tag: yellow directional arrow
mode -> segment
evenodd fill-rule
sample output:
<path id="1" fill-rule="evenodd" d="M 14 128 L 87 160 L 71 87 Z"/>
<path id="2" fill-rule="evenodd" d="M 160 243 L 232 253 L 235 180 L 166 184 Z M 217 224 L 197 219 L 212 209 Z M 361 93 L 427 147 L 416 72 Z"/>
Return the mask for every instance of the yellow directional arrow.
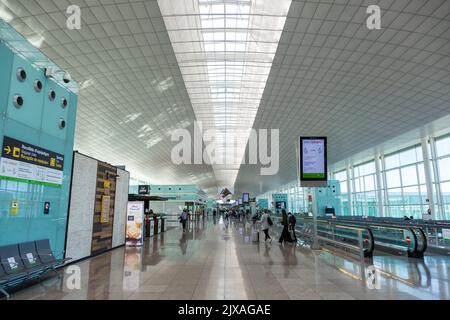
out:
<path id="1" fill-rule="evenodd" d="M 4 151 L 7 152 L 5 153 L 9 155 L 11 153 L 11 149 L 10 146 L 8 146 L 4 148 Z"/>

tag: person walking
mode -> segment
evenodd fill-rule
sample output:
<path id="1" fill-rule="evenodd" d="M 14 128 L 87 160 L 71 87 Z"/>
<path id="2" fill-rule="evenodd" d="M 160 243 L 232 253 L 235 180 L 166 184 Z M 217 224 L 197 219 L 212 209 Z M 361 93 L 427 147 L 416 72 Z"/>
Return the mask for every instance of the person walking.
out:
<path id="1" fill-rule="evenodd" d="M 282 245 L 283 241 L 287 241 L 289 236 L 288 227 L 288 217 L 284 208 L 282 211 L 281 223 L 283 227 L 283 228 L 279 241 L 280 245 L 281 243 Z"/>
<path id="2" fill-rule="evenodd" d="M 187 209 L 183 209 L 183 211 L 180 217 L 180 221 L 182 225 L 183 231 L 184 233 L 186 230 L 186 225 L 188 218 L 188 214 Z"/>
<path id="3" fill-rule="evenodd" d="M 289 234 L 289 238 L 290 242 L 297 242 L 297 239 L 295 231 L 296 219 L 294 215 L 290 212 L 288 214 L 288 222 L 289 226 L 288 228 Z"/>
<path id="4" fill-rule="evenodd" d="M 265 209 L 263 214 L 261 218 L 261 227 L 265 235 L 265 242 L 267 242 L 269 240 L 271 243 L 272 239 L 269 234 L 269 230 L 273 223 L 270 217 L 269 213 L 267 209 Z"/>

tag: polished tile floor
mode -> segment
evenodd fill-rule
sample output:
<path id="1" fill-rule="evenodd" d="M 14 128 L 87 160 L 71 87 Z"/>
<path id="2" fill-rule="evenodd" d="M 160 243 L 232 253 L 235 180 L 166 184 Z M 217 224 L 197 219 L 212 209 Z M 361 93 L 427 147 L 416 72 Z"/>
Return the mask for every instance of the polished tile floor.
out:
<path id="1" fill-rule="evenodd" d="M 275 240 L 270 244 L 251 242 L 251 229 L 243 223 L 237 222 L 225 223 L 222 219 L 209 219 L 209 221 L 193 223 L 185 234 L 178 227 L 147 241 L 143 248 L 119 248 L 100 256 L 74 264 L 80 271 L 80 288 L 71 289 L 78 281 L 68 273 L 74 271 L 67 268 L 61 271 L 62 279 L 53 278 L 13 294 L 12 299 L 231 299 L 438 299 L 450 299 L 450 257 L 429 256 L 422 260 L 391 256 L 377 256 L 363 264 L 358 260 L 325 250 L 313 252 L 307 249 L 290 245 L 280 246 Z M 277 232 L 273 231 L 274 239 Z"/>

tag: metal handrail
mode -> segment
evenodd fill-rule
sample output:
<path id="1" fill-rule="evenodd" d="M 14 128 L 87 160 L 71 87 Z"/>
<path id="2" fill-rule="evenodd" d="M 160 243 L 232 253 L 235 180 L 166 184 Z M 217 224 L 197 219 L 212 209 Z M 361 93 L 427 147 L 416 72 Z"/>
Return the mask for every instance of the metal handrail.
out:
<path id="1" fill-rule="evenodd" d="M 364 261 L 364 256 L 371 256 L 374 248 L 374 242 L 372 233 L 368 228 L 354 227 L 345 225 L 337 224 L 333 224 L 327 221 L 322 221 L 318 220 L 317 222 L 322 224 L 326 224 L 330 229 L 332 233 L 326 232 L 332 237 L 323 236 L 319 234 L 325 231 L 318 231 L 317 239 L 326 242 L 331 243 L 337 246 L 355 251 L 359 254 L 361 261 Z M 356 232 L 357 245 L 352 244 L 337 240 L 336 239 L 337 237 L 340 238 L 356 240 L 354 236 L 347 236 L 344 234 L 339 234 L 336 229 L 343 229 Z M 368 232 L 370 240 L 369 247 L 367 250 L 364 247 L 365 242 L 363 238 L 363 232 Z M 312 223 L 309 219 L 305 219 L 299 218 L 300 222 Z"/>
<path id="2" fill-rule="evenodd" d="M 379 223 L 371 221 L 363 221 L 350 219 L 344 219 L 335 222 L 328 219 L 320 219 L 323 221 L 338 223 L 358 224 L 366 225 L 370 228 L 371 227 L 381 227 L 387 229 L 408 231 L 412 234 L 414 242 L 412 248 L 408 245 L 406 248 L 406 250 L 410 256 L 416 257 L 423 258 L 423 255 L 427 248 L 427 238 L 425 234 L 421 228 L 406 226 L 396 225 L 392 225 L 384 223 Z M 377 239 L 394 240 L 391 238 L 377 235 Z M 401 247 L 401 245 L 389 244 L 381 244 L 388 247 Z M 422 246 L 419 246 L 417 233 L 420 234 Z M 348 220 L 344 222 L 343 220 Z"/>

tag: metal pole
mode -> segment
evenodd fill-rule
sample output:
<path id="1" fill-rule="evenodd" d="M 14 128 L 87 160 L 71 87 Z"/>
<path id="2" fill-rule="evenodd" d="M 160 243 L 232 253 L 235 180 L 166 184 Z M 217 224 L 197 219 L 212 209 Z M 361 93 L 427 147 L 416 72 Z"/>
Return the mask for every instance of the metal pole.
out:
<path id="1" fill-rule="evenodd" d="M 311 245 L 311 249 L 314 250 L 321 250 L 321 247 L 318 241 L 317 222 L 317 213 L 318 215 L 317 201 L 315 193 L 313 191 L 313 206 L 312 204 L 313 221 L 314 239 L 312 244 Z"/>
<path id="2" fill-rule="evenodd" d="M 358 230 L 358 238 L 360 250 L 360 258 L 361 264 L 360 262 L 361 278 L 364 283 L 365 281 L 365 265 L 364 254 L 364 250 L 362 234 L 362 230 Z"/>

